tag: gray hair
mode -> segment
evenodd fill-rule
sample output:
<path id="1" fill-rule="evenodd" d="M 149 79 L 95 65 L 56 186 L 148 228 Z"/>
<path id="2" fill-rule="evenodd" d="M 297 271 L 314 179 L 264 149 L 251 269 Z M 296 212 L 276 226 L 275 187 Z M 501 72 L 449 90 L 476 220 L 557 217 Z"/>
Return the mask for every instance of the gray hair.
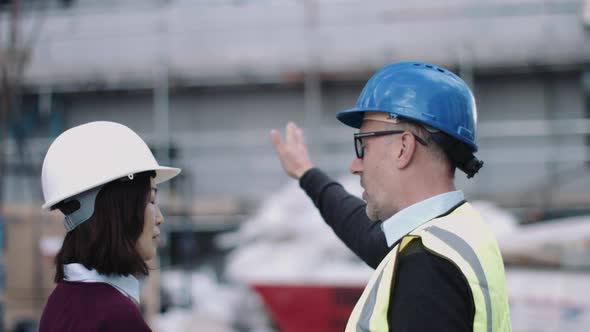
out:
<path id="1" fill-rule="evenodd" d="M 405 130 L 409 131 L 423 139 L 428 143 L 424 147 L 429 151 L 429 155 L 436 161 L 449 168 L 450 175 L 454 178 L 456 167 L 447 152 L 432 137 L 436 135 L 446 135 L 438 130 L 421 124 L 403 119 L 402 119 L 396 124 L 387 124 L 387 128 L 392 130 L 401 128 L 400 126 Z"/>

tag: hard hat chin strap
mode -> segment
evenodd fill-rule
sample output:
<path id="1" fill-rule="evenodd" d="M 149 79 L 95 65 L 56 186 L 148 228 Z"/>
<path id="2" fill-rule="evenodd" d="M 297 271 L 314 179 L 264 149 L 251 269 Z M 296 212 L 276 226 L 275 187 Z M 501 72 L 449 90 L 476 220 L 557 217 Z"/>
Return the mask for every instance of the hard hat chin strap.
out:
<path id="1" fill-rule="evenodd" d="M 471 150 L 467 146 L 467 145 L 441 132 L 437 133 L 431 133 L 431 137 L 438 145 L 442 147 L 449 157 L 452 163 L 458 168 L 467 174 L 467 178 L 472 178 L 483 166 L 484 162 L 476 158 Z"/>
<path id="2" fill-rule="evenodd" d="M 64 223 L 65 228 L 67 232 L 71 231 L 81 224 L 89 219 L 93 215 L 95 206 L 95 202 L 97 195 L 104 185 L 99 185 L 101 186 L 96 187 L 64 200 L 65 203 L 73 201 L 79 201 L 79 209 L 65 216 Z"/>

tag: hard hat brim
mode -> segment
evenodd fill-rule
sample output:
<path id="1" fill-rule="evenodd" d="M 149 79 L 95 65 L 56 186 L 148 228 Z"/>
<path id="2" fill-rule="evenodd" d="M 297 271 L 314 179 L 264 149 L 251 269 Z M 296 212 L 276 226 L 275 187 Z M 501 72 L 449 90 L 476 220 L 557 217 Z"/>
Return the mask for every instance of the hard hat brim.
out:
<path id="1" fill-rule="evenodd" d="M 128 172 L 130 174 L 134 174 L 152 170 L 156 172 L 156 176 L 154 179 L 155 184 L 162 183 L 171 179 L 178 175 L 181 171 L 181 169 L 172 167 L 162 166 L 158 166 L 160 167 L 145 169 L 137 170 L 133 172 Z M 49 201 L 42 205 L 42 209 L 49 209 L 56 204 L 68 198 L 76 195 L 91 189 L 107 183 L 118 179 L 129 174 L 126 174 L 122 174 L 115 177 L 106 179 L 87 188 L 82 188 L 78 192 L 61 195 Z"/>
<path id="2" fill-rule="evenodd" d="M 373 112 L 392 113 L 390 112 L 386 112 L 382 110 L 378 109 L 354 108 L 353 109 L 343 110 L 345 111 L 338 112 L 336 116 L 339 121 L 348 126 L 358 129 L 362 126 L 365 111 L 366 112 Z"/>
<path id="3" fill-rule="evenodd" d="M 155 176 L 154 181 L 157 185 L 158 184 L 165 182 L 177 176 L 181 171 L 181 169 L 172 167 L 161 166 L 159 167 L 161 168 L 155 169 L 156 173 L 156 178 Z"/>

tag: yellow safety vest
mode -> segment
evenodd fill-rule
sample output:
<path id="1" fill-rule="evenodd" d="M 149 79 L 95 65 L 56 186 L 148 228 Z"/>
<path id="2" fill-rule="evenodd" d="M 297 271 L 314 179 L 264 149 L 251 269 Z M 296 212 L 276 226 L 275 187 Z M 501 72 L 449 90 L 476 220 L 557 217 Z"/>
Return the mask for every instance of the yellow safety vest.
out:
<path id="1" fill-rule="evenodd" d="M 380 332 L 388 332 L 390 323 L 395 327 L 395 322 L 388 322 L 388 310 L 390 302 L 391 289 L 395 277 L 396 259 L 410 241 L 419 238 L 426 250 L 445 258 L 458 267 L 466 279 L 471 290 L 475 307 L 475 315 L 473 325 L 473 332 L 500 332 L 511 331 L 511 325 L 508 300 L 506 295 L 504 265 L 497 243 L 492 232 L 480 215 L 470 204 L 465 203 L 446 216 L 436 218 L 424 224 L 403 238 L 382 261 L 373 274 L 354 308 L 347 325 L 345 332 L 359 332 L 363 331 Z"/>

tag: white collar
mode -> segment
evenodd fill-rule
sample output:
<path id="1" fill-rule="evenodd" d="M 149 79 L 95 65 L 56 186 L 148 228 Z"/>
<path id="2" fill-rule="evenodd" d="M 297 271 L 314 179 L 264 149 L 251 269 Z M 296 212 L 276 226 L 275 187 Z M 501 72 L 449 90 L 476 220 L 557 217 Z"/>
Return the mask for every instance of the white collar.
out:
<path id="1" fill-rule="evenodd" d="M 132 275 L 126 276 L 104 275 L 99 273 L 94 269 L 89 270 L 84 265 L 77 263 L 71 263 L 69 264 L 64 264 L 64 280 L 72 282 L 85 282 L 92 283 L 99 282 L 106 283 L 112 286 L 124 295 L 132 298 L 135 302 L 139 304 L 140 298 L 139 294 L 140 292 L 139 280 Z"/>
<path id="2" fill-rule="evenodd" d="M 388 246 L 391 246 L 413 230 L 425 223 L 447 212 L 452 208 L 464 200 L 464 195 L 462 191 L 457 190 L 450 192 L 440 194 L 414 204 L 401 210 L 388 219 L 383 222 L 381 226 L 386 238 Z"/>

